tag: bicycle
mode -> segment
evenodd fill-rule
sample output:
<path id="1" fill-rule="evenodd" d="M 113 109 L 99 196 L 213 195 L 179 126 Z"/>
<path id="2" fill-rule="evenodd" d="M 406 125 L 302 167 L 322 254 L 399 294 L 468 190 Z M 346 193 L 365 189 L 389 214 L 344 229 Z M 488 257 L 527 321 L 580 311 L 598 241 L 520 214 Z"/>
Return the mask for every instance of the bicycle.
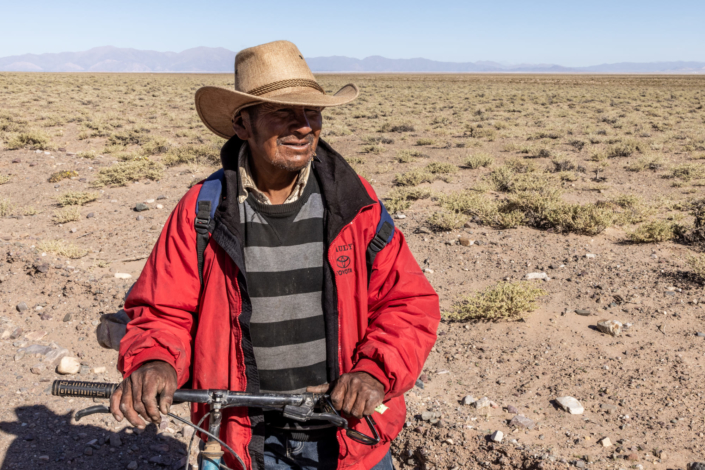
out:
<path id="1" fill-rule="evenodd" d="M 381 441 L 376 429 L 376 424 L 371 416 L 365 416 L 365 420 L 373 436 L 349 428 L 348 420 L 341 416 L 333 406 L 329 395 L 308 393 L 296 394 L 274 394 L 266 393 L 254 394 L 224 390 L 179 389 L 174 392 L 173 404 L 189 402 L 209 405 L 209 411 L 195 424 L 170 412 L 168 416 L 194 428 L 208 438 L 203 449 L 198 453 L 204 464 L 201 470 L 231 470 L 222 463 L 224 453 L 221 448 L 225 448 L 237 461 L 242 470 L 246 470 L 244 463 L 240 457 L 234 450 L 218 437 L 221 423 L 223 409 L 231 407 L 253 407 L 271 409 L 280 409 L 284 417 L 301 422 L 312 420 L 328 421 L 338 427 L 345 429 L 348 437 L 364 445 L 374 445 Z M 63 380 L 55 380 L 52 385 L 52 395 L 62 397 L 87 398 L 102 398 L 109 399 L 120 384 Z M 109 408 L 103 405 L 96 405 L 77 411 L 74 416 L 77 421 L 86 416 L 98 413 L 110 413 Z M 190 455 L 196 433 L 194 432 L 189 443 L 187 455 Z M 209 429 L 205 430 L 201 426 L 206 417 L 209 417 Z M 189 468 L 188 458 L 185 465 L 185 470 Z"/>

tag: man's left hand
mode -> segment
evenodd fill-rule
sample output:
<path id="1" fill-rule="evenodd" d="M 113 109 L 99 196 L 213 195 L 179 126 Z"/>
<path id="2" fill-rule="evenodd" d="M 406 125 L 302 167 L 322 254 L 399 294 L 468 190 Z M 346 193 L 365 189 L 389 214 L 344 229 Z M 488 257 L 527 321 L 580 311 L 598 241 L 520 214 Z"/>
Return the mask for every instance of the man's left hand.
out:
<path id="1" fill-rule="evenodd" d="M 360 419 L 367 415 L 371 415 L 379 404 L 381 404 L 384 398 L 384 386 L 376 379 L 372 376 L 364 372 L 345 373 L 334 383 L 330 394 L 332 403 L 335 409 Z M 307 388 L 307 392 L 312 393 L 326 393 L 330 388 L 329 383 L 317 386 L 312 386 Z"/>

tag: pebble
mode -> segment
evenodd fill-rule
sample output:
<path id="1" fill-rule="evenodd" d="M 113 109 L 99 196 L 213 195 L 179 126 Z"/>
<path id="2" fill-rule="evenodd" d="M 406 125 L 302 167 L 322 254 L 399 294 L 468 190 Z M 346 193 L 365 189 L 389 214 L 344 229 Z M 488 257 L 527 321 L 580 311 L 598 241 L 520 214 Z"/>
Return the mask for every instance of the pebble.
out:
<path id="1" fill-rule="evenodd" d="M 490 437 L 490 438 L 493 442 L 500 443 L 501 443 L 504 437 L 504 433 L 502 431 L 496 430 Z"/>
<path id="2" fill-rule="evenodd" d="M 423 389 L 425 388 L 424 383 L 421 379 L 417 379 L 415 383 L 415 386 L 419 388 Z"/>
<path id="3" fill-rule="evenodd" d="M 47 334 L 47 332 L 43 331 L 32 331 L 25 334 L 25 339 L 26 339 L 30 341 L 39 341 L 44 338 Z"/>
<path id="4" fill-rule="evenodd" d="M 638 455 L 635 453 L 630 453 L 626 458 L 627 460 L 632 461 L 637 461 L 638 459 Z"/>
<path id="5" fill-rule="evenodd" d="M 147 204 L 150 204 L 155 202 L 155 199 L 149 199 L 145 200 L 146 205 Z"/>
<path id="6" fill-rule="evenodd" d="M 20 303 L 16 305 L 16 310 L 20 313 L 22 313 L 28 309 L 28 307 L 26 303 L 24 302 L 20 302 Z"/>
<path id="7" fill-rule="evenodd" d="M 530 430 L 534 428 L 535 424 L 534 421 L 526 417 L 516 414 L 509 423 L 510 426 L 528 429 Z"/>
<path id="8" fill-rule="evenodd" d="M 88 456 L 92 456 L 93 454 L 93 448 L 89 446 L 84 449 L 84 455 Z"/>
<path id="9" fill-rule="evenodd" d="M 134 209 L 136 212 L 140 212 L 149 210 L 149 208 L 146 204 L 142 203 L 138 203 L 134 208 Z"/>
<path id="10" fill-rule="evenodd" d="M 612 336 L 619 336 L 622 331 L 622 323 L 618 321 L 614 320 L 601 320 L 597 322 L 597 329 L 603 333 L 608 334 Z"/>
<path id="11" fill-rule="evenodd" d="M 168 198 L 164 195 L 161 195 L 157 197 L 156 200 L 164 200 Z"/>
<path id="12" fill-rule="evenodd" d="M 432 269 L 428 268 L 424 268 L 423 271 L 425 273 L 431 274 L 435 272 Z"/>
<path id="13" fill-rule="evenodd" d="M 462 405 L 466 405 L 467 406 L 472 404 L 476 402 L 476 399 L 471 395 L 466 395 L 461 401 Z"/>
<path id="14" fill-rule="evenodd" d="M 566 411 L 567 411 L 571 414 L 584 414 L 584 409 L 578 400 L 572 397 L 568 396 L 563 396 L 565 397 L 560 397 L 556 399 L 557 403 Z"/>
<path id="15" fill-rule="evenodd" d="M 695 334 L 697 335 L 695 336 L 700 337 L 705 337 L 705 333 L 701 332 L 699 332 Z"/>
<path id="16" fill-rule="evenodd" d="M 120 438 L 119 434 L 113 432 L 110 436 L 109 440 L 111 448 L 112 447 L 120 447 L 122 444 L 121 438 Z"/>
<path id="17" fill-rule="evenodd" d="M 534 273 L 529 273 L 525 276 L 527 280 L 540 279 L 544 279 L 548 278 L 548 275 L 544 272 L 538 272 Z"/>
<path id="18" fill-rule="evenodd" d="M 575 313 L 582 316 L 589 316 L 591 315 L 591 311 L 590 310 L 586 310 L 582 309 L 580 310 L 575 310 Z"/>
<path id="19" fill-rule="evenodd" d="M 115 273 L 114 277 L 118 279 L 131 279 L 132 277 L 132 275 L 128 273 Z"/>
<path id="20" fill-rule="evenodd" d="M 397 213 L 396 215 L 395 213 L 395 218 L 398 219 L 405 219 L 407 216 L 405 214 Z"/>
<path id="21" fill-rule="evenodd" d="M 132 461 L 127 465 L 126 469 L 129 470 L 135 470 L 138 468 L 138 464 L 137 461 Z"/>
<path id="22" fill-rule="evenodd" d="M 77 374 L 81 369 L 81 363 L 77 358 L 71 357 L 66 356 L 61 359 L 57 368 L 57 373 L 65 375 L 70 375 Z"/>
<path id="23" fill-rule="evenodd" d="M 575 463 L 575 467 L 580 468 L 585 468 L 586 466 L 586 462 L 582 460 L 577 460 Z"/>
<path id="24" fill-rule="evenodd" d="M 136 220 L 139 221 L 144 220 L 144 216 L 140 215 L 136 217 Z"/>
<path id="25" fill-rule="evenodd" d="M 603 403 L 603 404 L 600 405 L 600 409 L 608 413 L 616 412 L 617 411 L 617 407 L 616 405 Z"/>
<path id="26" fill-rule="evenodd" d="M 507 407 L 507 411 L 508 413 L 517 414 L 519 413 L 519 411 L 516 407 L 512 405 L 508 405 Z"/>
<path id="27" fill-rule="evenodd" d="M 608 447 L 612 446 L 611 439 L 610 441 L 609 437 L 606 437 L 599 441 L 602 446 L 604 447 Z"/>
<path id="28" fill-rule="evenodd" d="M 92 212 L 91 212 L 86 215 L 86 218 L 91 219 L 89 218 L 94 218 L 95 216 L 96 215 Z"/>
<path id="29" fill-rule="evenodd" d="M 104 366 L 100 366 L 98 367 L 94 367 L 93 369 L 93 373 L 96 374 L 104 374 L 106 371 L 106 367 Z"/>
<path id="30" fill-rule="evenodd" d="M 464 235 L 461 235 L 458 239 L 459 243 L 463 246 L 471 246 L 475 244 L 475 241 Z"/>
<path id="31" fill-rule="evenodd" d="M 589 253 L 584 256 L 589 259 L 593 259 L 596 258 L 597 255 L 595 254 L 591 254 Z"/>
<path id="32" fill-rule="evenodd" d="M 41 375 L 41 374 L 45 369 L 46 371 L 46 365 L 41 363 L 37 363 L 30 368 L 30 372 L 36 375 Z"/>
<path id="33" fill-rule="evenodd" d="M 70 322 L 72 319 L 72 313 L 70 312 L 63 317 L 63 322 Z"/>
<path id="34" fill-rule="evenodd" d="M 161 204 L 157 204 L 156 207 L 156 208 L 161 210 L 162 209 L 165 207 Z"/>
<path id="35" fill-rule="evenodd" d="M 476 409 L 479 409 L 486 408 L 490 407 L 491 403 L 490 399 L 488 397 L 484 397 L 474 402 Z"/>

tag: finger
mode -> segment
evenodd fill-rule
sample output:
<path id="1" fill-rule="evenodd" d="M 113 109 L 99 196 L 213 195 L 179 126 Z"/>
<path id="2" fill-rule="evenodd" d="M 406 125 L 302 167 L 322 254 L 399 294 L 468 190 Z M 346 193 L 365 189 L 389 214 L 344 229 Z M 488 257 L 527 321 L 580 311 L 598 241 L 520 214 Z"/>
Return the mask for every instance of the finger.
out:
<path id="1" fill-rule="evenodd" d="M 142 403 L 143 403 L 147 419 L 152 422 L 158 424 L 161 422 L 161 416 L 159 412 L 157 397 L 159 389 L 164 388 L 153 381 L 148 381 L 143 385 L 142 398 Z"/>
<path id="2" fill-rule="evenodd" d="M 120 405 L 120 409 L 123 414 L 130 424 L 143 430 L 145 424 L 133 407 L 133 401 L 131 381 L 129 379 L 124 382 L 123 395 Z"/>
<path id="3" fill-rule="evenodd" d="M 124 416 L 120 410 L 120 404 L 123 393 L 122 392 L 123 384 L 120 385 L 113 393 L 110 398 L 110 410 L 116 420 L 119 422 L 123 421 Z"/>
<path id="4" fill-rule="evenodd" d="M 347 388 L 343 402 L 342 411 L 347 414 L 352 414 L 352 409 L 355 404 L 357 397 L 360 384 L 355 384 L 356 380 L 354 378 L 351 384 Z"/>
<path id="5" fill-rule="evenodd" d="M 367 399 L 363 412 L 363 414 L 366 416 L 372 415 L 377 407 L 382 403 L 382 399 L 381 399 L 373 394 Z"/>
<path id="6" fill-rule="evenodd" d="M 132 405 L 135 411 L 142 419 L 146 421 L 150 421 L 150 417 L 146 411 L 143 401 L 143 385 L 141 380 L 133 378 L 131 385 L 132 395 Z M 141 428 L 146 427 L 143 421 Z"/>
<path id="7" fill-rule="evenodd" d="M 173 404 L 173 395 L 178 385 L 175 380 L 168 380 L 159 396 L 159 409 L 161 413 L 165 415 L 169 413 L 171 405 Z"/>
<path id="8" fill-rule="evenodd" d="M 353 416 L 359 419 L 363 417 L 366 406 L 367 405 L 369 392 L 367 391 L 360 391 L 357 395 L 351 410 L 350 413 Z"/>
<path id="9" fill-rule="evenodd" d="M 330 386 L 330 384 L 326 383 L 327 384 L 323 384 L 314 386 L 308 386 L 306 390 L 306 392 L 310 393 L 321 394 L 325 393 L 329 390 Z"/>
<path id="10" fill-rule="evenodd" d="M 348 381 L 342 378 L 336 384 L 330 396 L 332 404 L 335 409 L 339 411 L 342 409 L 346 392 Z"/>

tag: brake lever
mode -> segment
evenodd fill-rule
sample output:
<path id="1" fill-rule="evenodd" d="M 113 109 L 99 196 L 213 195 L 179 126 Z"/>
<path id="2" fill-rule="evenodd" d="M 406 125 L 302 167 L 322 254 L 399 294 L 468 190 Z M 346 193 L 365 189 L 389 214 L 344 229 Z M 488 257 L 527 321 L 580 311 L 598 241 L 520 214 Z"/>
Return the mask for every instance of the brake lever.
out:
<path id="1" fill-rule="evenodd" d="M 76 411 L 74 417 L 77 422 L 82 418 L 89 415 L 101 413 L 105 413 L 110 414 L 110 409 L 103 405 L 93 406 L 88 408 Z"/>

